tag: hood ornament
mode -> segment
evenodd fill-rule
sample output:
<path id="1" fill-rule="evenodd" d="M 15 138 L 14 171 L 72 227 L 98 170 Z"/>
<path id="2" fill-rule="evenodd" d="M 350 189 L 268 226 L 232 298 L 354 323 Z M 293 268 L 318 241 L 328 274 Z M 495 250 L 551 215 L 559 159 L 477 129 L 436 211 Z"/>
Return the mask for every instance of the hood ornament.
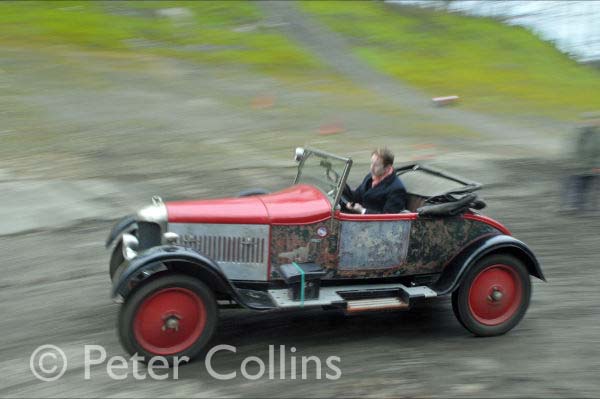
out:
<path id="1" fill-rule="evenodd" d="M 157 195 L 154 195 L 152 198 L 152 202 L 154 206 L 159 206 L 163 204 L 165 204 L 164 203 L 161 197 Z"/>

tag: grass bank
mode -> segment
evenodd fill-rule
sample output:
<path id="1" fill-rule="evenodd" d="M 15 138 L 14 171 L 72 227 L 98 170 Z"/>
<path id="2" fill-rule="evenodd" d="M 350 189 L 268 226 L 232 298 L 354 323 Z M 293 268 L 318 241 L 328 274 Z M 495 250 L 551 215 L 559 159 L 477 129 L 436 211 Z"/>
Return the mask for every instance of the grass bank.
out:
<path id="1" fill-rule="evenodd" d="M 524 28 L 508 26 L 490 18 L 481 18 L 380 2 L 303 1 L 302 10 L 314 16 L 330 28 L 346 37 L 356 55 L 377 69 L 425 91 L 432 96 L 459 95 L 465 106 L 487 112 L 537 114 L 572 120 L 581 112 L 600 108 L 600 71 L 578 64 Z"/>
<path id="2" fill-rule="evenodd" d="M 0 43 L 11 45 L 45 46 L 66 45 L 95 50 L 146 53 L 171 56 L 216 65 L 240 65 L 249 67 L 281 77 L 292 77 L 321 70 L 321 66 L 314 57 L 277 32 L 276 27 L 267 24 L 255 4 L 239 1 L 205 1 L 171 2 L 167 1 L 123 2 L 102 1 L 88 2 L 41 1 L 37 2 L 4 2 L 0 4 Z"/>

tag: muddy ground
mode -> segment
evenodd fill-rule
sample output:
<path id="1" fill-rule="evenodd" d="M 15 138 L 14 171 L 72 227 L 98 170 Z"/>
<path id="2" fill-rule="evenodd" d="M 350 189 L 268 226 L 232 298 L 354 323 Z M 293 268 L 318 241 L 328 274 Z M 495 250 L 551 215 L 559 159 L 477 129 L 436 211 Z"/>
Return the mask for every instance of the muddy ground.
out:
<path id="1" fill-rule="evenodd" d="M 413 102 L 403 106 L 401 94 L 390 103 L 390 98 L 356 78 L 359 89 L 349 94 L 324 92 L 293 82 L 282 82 L 239 68 L 217 68 L 146 56 L 99 55 L 62 48 L 40 51 L 18 47 L 1 49 L 2 118 L 0 176 L 0 244 L 3 269 L 0 294 L 0 397 L 275 397 L 385 396 L 454 397 L 599 397 L 600 311 L 598 256 L 600 219 L 599 214 L 567 215 L 559 212 L 560 179 L 566 174 L 564 125 L 550 120 L 513 120 L 449 111 L 437 122 L 434 109 L 418 110 Z M 548 282 L 534 281 L 531 306 L 522 322 L 506 336 L 482 339 L 471 336 L 454 318 L 448 298 L 440 298 L 406 312 L 371 314 L 349 317 L 335 311 L 262 314 L 239 310 L 224 310 L 213 345 L 226 344 L 237 347 L 237 353 L 219 352 L 212 365 L 220 373 L 239 371 L 231 382 L 211 378 L 201 360 L 180 369 L 179 379 L 162 381 L 109 378 L 105 364 L 91 368 L 91 379 L 84 379 L 83 345 L 103 345 L 109 356 L 124 355 L 114 328 L 119 307 L 109 299 L 108 255 L 102 246 L 113 220 L 149 202 L 153 193 L 171 199 L 230 196 L 245 188 L 260 187 L 273 190 L 289 185 L 294 175 L 293 147 L 307 144 L 353 157 L 357 161 L 351 179 L 355 183 L 365 174 L 372 146 L 385 143 L 396 151 L 399 163 L 419 159 L 486 184 L 481 194 L 489 204 L 484 213 L 500 220 L 538 255 Z M 268 363 L 270 345 L 296 347 L 296 356 L 340 357 L 341 379 L 316 379 L 316 368 L 309 368 L 306 380 L 265 376 L 253 382 L 240 376 L 241 362 L 248 356 L 256 356 Z M 58 345 L 67 355 L 68 367 L 64 376 L 56 382 L 39 381 L 30 372 L 29 357 L 40 344 Z M 473 127 L 482 119 L 488 124 L 481 135 Z M 523 126 L 523 133 L 515 133 L 515 126 Z M 461 115 L 470 118 L 461 126 Z M 511 135 L 498 135 L 504 128 Z"/>
<path id="2" fill-rule="evenodd" d="M 66 228 L 3 237 L 4 270 L 1 295 L 2 325 L 1 396 L 6 397 L 191 396 L 264 397 L 387 396 L 476 397 L 555 396 L 598 397 L 599 348 L 597 247 L 600 243 L 598 232 L 600 218 L 563 216 L 556 213 L 555 179 L 549 164 L 529 161 L 493 163 L 504 176 L 504 183 L 484 191 L 490 205 L 488 214 L 504 221 L 516 236 L 529 244 L 539 257 L 549 282 L 535 280 L 531 305 L 523 321 L 507 335 L 491 338 L 474 338 L 455 321 L 448 299 L 438 299 L 407 312 L 372 314 L 348 317 L 336 311 L 262 314 L 239 310 L 223 310 L 214 345 L 225 344 L 238 347 L 237 353 L 219 352 L 212 365 L 220 374 L 238 370 L 238 378 L 225 382 L 211 378 L 202 360 L 183 367 L 177 381 L 136 380 L 131 374 L 127 380 L 113 381 L 108 377 L 105 365 L 92 367 L 90 380 L 84 380 L 83 345 L 104 345 L 109 356 L 125 355 L 116 338 L 115 322 L 118 306 L 110 301 L 108 294 L 110 285 L 106 270 L 107 255 L 101 247 L 110 223 L 90 221 Z M 269 358 L 269 345 L 295 347 L 297 356 L 339 356 L 342 375 L 338 380 L 316 379 L 316 368 L 308 368 L 307 380 L 273 379 L 246 380 L 240 374 L 240 364 L 246 356 L 257 356 L 267 363 Z M 57 382 L 38 382 L 29 371 L 29 355 L 42 344 L 55 344 L 67 353 L 69 366 L 65 375 Z M 531 183 L 523 187 L 524 174 Z"/>

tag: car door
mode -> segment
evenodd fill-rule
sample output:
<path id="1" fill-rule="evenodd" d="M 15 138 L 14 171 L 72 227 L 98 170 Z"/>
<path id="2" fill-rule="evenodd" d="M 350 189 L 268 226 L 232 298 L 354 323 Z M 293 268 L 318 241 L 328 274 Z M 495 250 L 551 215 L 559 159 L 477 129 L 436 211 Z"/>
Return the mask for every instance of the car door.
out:
<path id="1" fill-rule="evenodd" d="M 336 217 L 339 223 L 339 235 L 337 276 L 341 278 L 356 277 L 383 277 L 403 274 L 402 269 L 406 267 L 406 261 L 408 252 L 411 227 L 412 223 L 417 217 L 417 213 L 391 214 L 368 214 L 362 215 L 341 213 L 337 212 Z"/>

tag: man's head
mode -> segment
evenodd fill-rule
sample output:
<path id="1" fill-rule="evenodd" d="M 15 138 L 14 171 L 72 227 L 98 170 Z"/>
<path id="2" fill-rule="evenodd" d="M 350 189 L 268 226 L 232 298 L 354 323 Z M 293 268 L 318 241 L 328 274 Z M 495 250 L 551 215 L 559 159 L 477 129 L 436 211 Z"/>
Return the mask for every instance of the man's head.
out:
<path id="1" fill-rule="evenodd" d="M 372 152 L 371 161 L 371 165 L 370 170 L 372 175 L 378 177 L 383 175 L 392 167 L 394 160 L 394 155 L 389 149 L 385 148 L 378 148 Z"/>

